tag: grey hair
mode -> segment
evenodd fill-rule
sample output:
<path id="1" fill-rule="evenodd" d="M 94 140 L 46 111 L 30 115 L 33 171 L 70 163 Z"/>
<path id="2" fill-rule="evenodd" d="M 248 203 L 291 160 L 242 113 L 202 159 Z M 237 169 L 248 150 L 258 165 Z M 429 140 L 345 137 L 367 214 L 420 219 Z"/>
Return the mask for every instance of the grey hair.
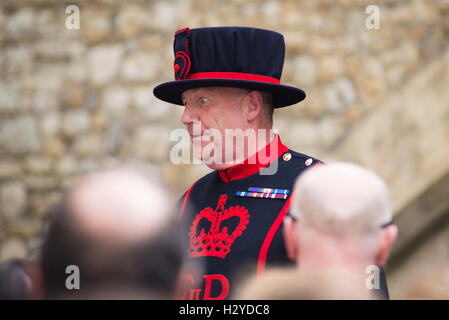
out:
<path id="1" fill-rule="evenodd" d="M 264 109 L 264 113 L 267 120 L 271 123 L 273 122 L 274 105 L 273 102 L 273 94 L 269 92 L 265 91 L 258 91 L 261 93 L 262 97 L 262 101 Z"/>

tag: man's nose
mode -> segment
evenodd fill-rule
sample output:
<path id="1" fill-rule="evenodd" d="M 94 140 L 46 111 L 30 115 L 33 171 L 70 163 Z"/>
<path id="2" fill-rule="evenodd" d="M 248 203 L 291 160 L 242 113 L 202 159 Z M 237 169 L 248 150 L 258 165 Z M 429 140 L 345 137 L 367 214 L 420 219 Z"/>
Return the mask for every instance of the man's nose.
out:
<path id="1" fill-rule="evenodd" d="M 198 114 L 195 107 L 188 105 L 186 105 L 181 119 L 182 123 L 187 126 L 187 125 L 192 123 L 196 121 L 200 121 L 199 118 Z"/>

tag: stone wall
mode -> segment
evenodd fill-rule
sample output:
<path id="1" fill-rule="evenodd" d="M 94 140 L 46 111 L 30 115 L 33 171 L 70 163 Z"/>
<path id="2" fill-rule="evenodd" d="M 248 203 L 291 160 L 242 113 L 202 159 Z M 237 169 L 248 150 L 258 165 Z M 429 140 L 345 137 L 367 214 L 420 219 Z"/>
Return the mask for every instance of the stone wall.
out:
<path id="1" fill-rule="evenodd" d="M 157 101 L 152 94 L 152 89 L 158 83 L 172 79 L 172 43 L 174 31 L 182 27 L 233 25 L 250 26 L 274 29 L 284 34 L 286 43 L 286 57 L 282 82 L 303 88 L 308 96 L 303 103 L 275 111 L 275 125 L 279 130 L 284 143 L 297 151 L 310 154 L 324 160 L 349 159 L 362 163 L 380 172 L 398 191 L 408 187 L 413 166 L 401 166 L 399 157 L 412 160 L 423 155 L 416 152 L 394 153 L 395 144 L 387 144 L 378 150 L 375 142 L 359 149 L 358 132 L 377 132 L 384 130 L 380 136 L 387 137 L 395 126 L 369 125 L 369 118 L 384 108 L 392 108 L 389 99 L 400 92 L 413 76 L 440 59 L 449 42 L 449 0 L 430 0 L 364 1 L 360 0 L 256 1 L 231 0 L 227 1 L 185 0 L 161 1 L 80 0 L 76 1 L 44 0 L 2 0 L 0 7 L 0 261 L 15 256 L 25 256 L 37 246 L 48 208 L 59 199 L 62 191 L 81 175 L 93 169 L 117 163 L 134 162 L 151 164 L 178 195 L 209 169 L 199 165 L 172 165 L 169 160 L 170 132 L 179 127 L 182 108 Z M 68 4 L 78 4 L 81 13 L 80 30 L 69 30 L 64 26 L 67 16 L 65 9 Z M 376 3 L 380 9 L 380 30 L 368 30 L 365 26 L 365 7 Z M 426 135 L 426 129 L 404 125 L 395 139 L 412 142 L 414 136 Z M 449 157 L 447 149 L 426 148 L 429 158 L 434 152 L 440 159 Z M 395 166 L 388 171 L 380 169 L 391 160 L 391 153 L 395 158 Z M 395 203 L 408 202 L 398 193 L 392 193 Z M 388 121 L 392 113 L 383 112 L 377 122 Z M 397 117 L 402 118 L 421 114 L 404 111 Z M 371 155 L 373 161 L 364 161 L 360 152 Z M 442 131 L 448 130 L 448 121 L 440 123 Z M 427 170 L 418 179 L 429 179 Z M 423 138 L 424 143 L 441 143 L 445 141 L 428 141 Z M 435 82 L 429 81 L 423 84 L 431 87 Z"/>

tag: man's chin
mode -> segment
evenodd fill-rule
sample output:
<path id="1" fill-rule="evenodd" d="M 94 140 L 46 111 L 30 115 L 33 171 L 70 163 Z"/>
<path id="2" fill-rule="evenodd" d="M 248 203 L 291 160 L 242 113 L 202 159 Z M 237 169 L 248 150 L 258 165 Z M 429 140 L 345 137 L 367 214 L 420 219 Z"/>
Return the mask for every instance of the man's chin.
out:
<path id="1" fill-rule="evenodd" d="M 206 158 L 199 155 L 197 155 L 196 158 L 199 159 L 208 167 L 213 170 L 224 170 L 231 167 L 235 165 L 237 163 L 231 162 L 232 163 L 227 163 L 223 161 L 220 159 L 216 159 L 212 157 L 208 157 Z"/>
<path id="2" fill-rule="evenodd" d="M 208 167 L 213 170 L 223 170 L 227 169 L 231 167 L 236 164 L 226 164 L 208 163 L 206 160 L 205 165 Z"/>

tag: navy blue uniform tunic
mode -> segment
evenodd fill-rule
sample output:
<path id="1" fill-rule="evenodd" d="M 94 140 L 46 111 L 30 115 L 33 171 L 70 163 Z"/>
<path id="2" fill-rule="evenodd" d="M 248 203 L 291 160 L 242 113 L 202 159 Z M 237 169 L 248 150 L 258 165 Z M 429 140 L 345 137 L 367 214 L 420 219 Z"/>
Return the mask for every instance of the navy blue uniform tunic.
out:
<path id="1" fill-rule="evenodd" d="M 318 159 L 287 149 L 277 136 L 273 141 L 254 156 L 242 163 L 225 170 L 213 171 L 195 182 L 180 200 L 180 212 L 183 222 L 188 228 L 186 235 L 188 243 L 187 256 L 189 261 L 203 265 L 203 275 L 186 274 L 182 276 L 190 288 L 183 293 L 181 299 L 226 299 L 246 275 L 252 273 L 262 274 L 268 266 L 292 264 L 287 255 L 282 234 L 283 220 L 290 209 L 294 184 L 297 177 L 307 169 L 322 164 Z M 251 188 L 260 188 L 260 192 L 250 192 Z M 186 211 L 186 206 L 191 209 Z"/>

